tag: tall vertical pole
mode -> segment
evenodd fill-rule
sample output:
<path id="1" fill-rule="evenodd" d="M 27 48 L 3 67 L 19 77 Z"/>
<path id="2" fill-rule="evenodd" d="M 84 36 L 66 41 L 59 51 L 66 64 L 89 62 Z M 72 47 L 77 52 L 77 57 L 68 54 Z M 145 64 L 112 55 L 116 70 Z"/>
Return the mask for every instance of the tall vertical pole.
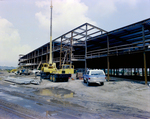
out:
<path id="1" fill-rule="evenodd" d="M 107 33 L 107 80 L 109 81 L 110 78 L 109 73 L 110 66 L 109 61 L 109 37 Z"/>
<path id="2" fill-rule="evenodd" d="M 48 54 L 46 54 L 46 63 L 48 63 Z M 45 53 L 48 53 L 48 44 L 47 47 L 47 52 Z"/>
<path id="3" fill-rule="evenodd" d="M 51 11 L 50 18 L 50 51 L 49 64 L 52 64 L 52 10 L 53 6 L 52 5 L 52 0 L 51 2 L 51 6 L 50 7 Z"/>
<path id="4" fill-rule="evenodd" d="M 144 29 L 144 25 L 142 25 L 142 29 L 143 39 L 143 53 L 144 65 L 144 69 L 145 81 L 145 85 L 147 85 L 147 73 L 146 60 L 145 47 L 145 36 Z"/>
<path id="5" fill-rule="evenodd" d="M 73 36 L 73 32 L 71 32 L 71 33 L 70 46 L 70 67 L 71 69 L 72 61 L 72 48 Z"/>
<path id="6" fill-rule="evenodd" d="M 61 40 L 60 51 L 60 61 L 59 68 L 61 68 L 61 59 L 62 47 L 62 38 L 61 36 Z"/>
<path id="7" fill-rule="evenodd" d="M 86 63 L 87 55 L 87 23 L 86 25 L 86 30 L 85 43 L 85 74 L 87 70 L 87 61 Z"/>

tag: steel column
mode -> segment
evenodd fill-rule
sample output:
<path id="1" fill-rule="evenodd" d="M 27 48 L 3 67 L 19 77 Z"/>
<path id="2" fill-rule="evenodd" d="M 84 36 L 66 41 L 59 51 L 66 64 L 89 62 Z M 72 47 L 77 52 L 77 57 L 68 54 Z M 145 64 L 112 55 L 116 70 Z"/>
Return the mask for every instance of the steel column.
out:
<path id="1" fill-rule="evenodd" d="M 85 74 L 87 70 L 87 64 L 86 60 L 87 56 L 87 23 L 86 25 L 86 30 L 85 43 Z"/>
<path id="2" fill-rule="evenodd" d="M 123 70 L 122 76 L 124 76 L 124 67 Z"/>
<path id="3" fill-rule="evenodd" d="M 61 59 L 62 47 L 62 38 L 61 36 L 61 40 L 60 51 L 60 61 L 59 68 L 61 68 Z"/>
<path id="4" fill-rule="evenodd" d="M 41 54 L 41 62 L 46 63 L 44 62 L 43 61 L 43 56 Z"/>
<path id="5" fill-rule="evenodd" d="M 46 63 L 48 63 L 48 54 L 46 54 Z M 48 46 L 47 44 L 47 49 L 46 53 L 48 53 Z"/>
<path id="6" fill-rule="evenodd" d="M 107 33 L 107 78 L 108 82 L 110 78 L 109 71 L 110 67 L 109 58 L 109 37 Z"/>
<path id="7" fill-rule="evenodd" d="M 35 62 L 36 52 L 34 52 L 34 64 Z"/>
<path id="8" fill-rule="evenodd" d="M 43 55 L 43 46 L 42 49 L 42 54 L 40 55 Z"/>
<path id="9" fill-rule="evenodd" d="M 54 51 L 53 53 L 54 49 L 54 42 L 52 42 L 52 49 L 53 47 L 52 54 L 52 60 L 53 62 L 54 55 Z"/>
<path id="10" fill-rule="evenodd" d="M 71 32 L 71 33 L 70 46 L 70 67 L 71 69 L 72 61 L 72 48 L 73 36 L 73 32 Z"/>
<path id="11" fill-rule="evenodd" d="M 132 76 L 132 68 L 130 68 L 130 76 Z"/>
<path id="12" fill-rule="evenodd" d="M 143 41 L 143 53 L 144 65 L 144 69 L 145 81 L 145 85 L 147 85 L 147 71 L 146 60 L 145 47 L 145 38 L 144 25 L 142 25 L 142 29 Z"/>
<path id="13" fill-rule="evenodd" d="M 48 44 L 47 47 L 47 52 L 45 53 L 48 53 Z"/>

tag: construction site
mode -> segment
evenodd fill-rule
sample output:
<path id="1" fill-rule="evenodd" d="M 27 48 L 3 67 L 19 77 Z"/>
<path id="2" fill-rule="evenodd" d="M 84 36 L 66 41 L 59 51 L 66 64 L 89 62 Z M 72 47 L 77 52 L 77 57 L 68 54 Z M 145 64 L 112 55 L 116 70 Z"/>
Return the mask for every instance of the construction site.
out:
<path id="1" fill-rule="evenodd" d="M 18 119 L 23 118 L 35 118 L 39 119 L 43 118 L 47 119 L 51 118 L 58 119 L 56 118 L 81 119 L 114 119 L 119 118 L 117 119 L 133 118 L 138 119 L 142 118 L 146 119 L 150 119 L 150 87 L 149 89 L 150 84 L 149 80 L 150 76 L 150 62 L 149 64 L 150 56 L 150 18 L 109 32 L 88 23 L 86 23 L 62 35 L 54 40 L 50 36 L 50 43 L 46 43 L 46 44 L 25 55 L 20 55 L 19 62 L 19 68 L 9 73 L 5 71 L 0 71 L 0 113 L 1 117 L 11 119 L 9 118 L 14 118 Z M 82 69 L 83 77 L 87 69 L 101 69 L 105 72 L 107 81 L 101 85 L 94 83 L 89 86 L 85 84 L 82 77 L 77 79 L 76 74 L 79 69 Z M 15 73 L 23 69 L 30 70 L 33 72 L 25 72 Z M 59 82 L 58 79 L 65 79 Z"/>
<path id="2" fill-rule="evenodd" d="M 96 26 L 86 23 L 60 36 L 52 41 L 52 48 L 53 60 L 56 64 L 57 68 L 61 67 L 61 65 L 65 63 L 74 65 L 75 69 L 81 68 L 86 69 L 86 68 L 93 69 L 103 69 L 108 76 L 127 77 L 125 78 L 144 80 L 147 85 L 147 80 L 150 80 L 150 42 L 150 18 L 145 20 L 141 21 L 121 28 L 108 32 Z M 50 46 L 48 42 L 46 44 L 32 51 L 25 55 L 20 55 L 19 62 L 18 66 L 30 69 L 35 69 L 43 63 L 48 63 L 49 61 Z"/>

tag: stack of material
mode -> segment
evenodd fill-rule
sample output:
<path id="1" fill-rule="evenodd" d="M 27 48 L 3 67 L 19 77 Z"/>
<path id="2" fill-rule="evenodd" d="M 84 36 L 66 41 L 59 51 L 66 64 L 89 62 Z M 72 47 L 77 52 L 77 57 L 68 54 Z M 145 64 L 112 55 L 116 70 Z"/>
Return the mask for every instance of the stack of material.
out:
<path id="1" fill-rule="evenodd" d="M 5 79 L 5 81 L 14 82 L 12 83 L 21 84 L 34 84 L 38 85 L 39 83 L 40 82 L 33 80 L 35 79 L 23 78 L 18 79 L 20 78 L 15 78 L 9 77 Z"/>

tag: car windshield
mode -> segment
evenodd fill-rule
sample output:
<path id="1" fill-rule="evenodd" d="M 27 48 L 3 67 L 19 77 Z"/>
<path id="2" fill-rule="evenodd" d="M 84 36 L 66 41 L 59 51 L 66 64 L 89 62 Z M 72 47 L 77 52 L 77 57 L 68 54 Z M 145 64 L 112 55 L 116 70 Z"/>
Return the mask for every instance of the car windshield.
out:
<path id="1" fill-rule="evenodd" d="M 87 73 L 89 76 L 89 71 Z"/>
<path id="2" fill-rule="evenodd" d="M 104 75 L 103 71 L 91 71 L 91 75 Z"/>
<path id="3" fill-rule="evenodd" d="M 65 65 L 64 64 L 63 69 L 69 69 L 70 67 L 70 65 Z"/>

